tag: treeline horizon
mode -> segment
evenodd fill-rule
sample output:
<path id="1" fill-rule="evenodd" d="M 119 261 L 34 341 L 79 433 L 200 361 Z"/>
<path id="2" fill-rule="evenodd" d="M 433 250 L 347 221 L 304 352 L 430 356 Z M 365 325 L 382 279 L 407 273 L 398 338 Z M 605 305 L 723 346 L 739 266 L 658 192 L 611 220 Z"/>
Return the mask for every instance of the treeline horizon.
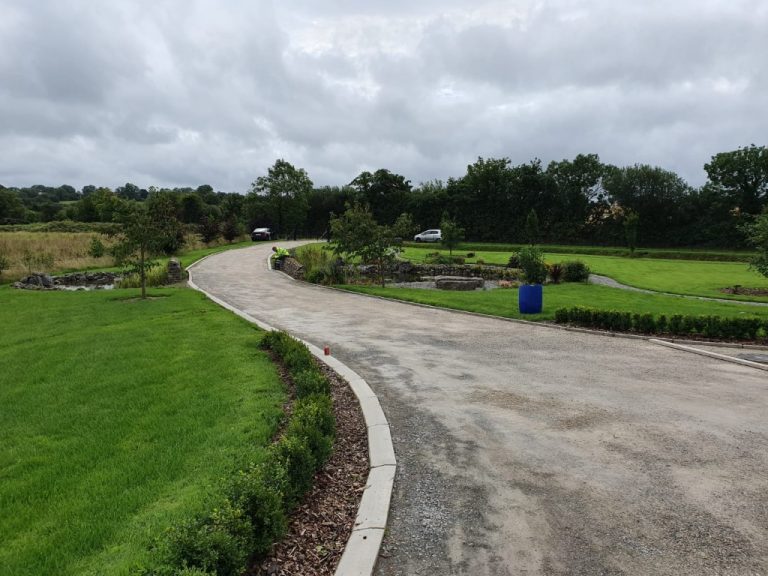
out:
<path id="1" fill-rule="evenodd" d="M 538 216 L 541 240 L 546 243 L 611 245 L 624 244 L 626 218 L 638 218 L 638 244 L 648 246 L 746 248 L 743 226 L 750 223 L 768 205 L 768 147 L 752 145 L 714 155 L 704 166 L 708 179 L 701 187 L 692 187 L 674 172 L 655 166 L 639 164 L 622 167 L 602 163 L 597 154 L 580 154 L 571 160 L 554 161 L 545 166 L 537 159 L 514 166 L 508 158 L 477 158 L 462 177 L 428 181 L 414 187 L 405 176 L 384 169 L 363 172 L 346 185 L 315 187 L 306 172 L 281 159 L 255 180 L 248 192 L 217 192 L 209 185 L 178 188 L 143 188 L 131 183 L 112 189 L 88 184 L 79 191 L 68 185 L 53 187 L 41 185 L 17 188 L 0 185 L 0 225 L 68 220 L 84 222 L 116 222 L 121 206 L 161 195 L 175 206 L 178 221 L 208 229 L 249 230 L 258 226 L 269 227 L 281 237 L 320 236 L 328 232 L 330 215 L 343 213 L 349 203 L 368 205 L 379 224 L 390 225 L 403 213 L 410 214 L 419 230 L 437 227 L 445 215 L 462 227 L 468 241 L 525 242 L 525 220 L 532 209 Z"/>

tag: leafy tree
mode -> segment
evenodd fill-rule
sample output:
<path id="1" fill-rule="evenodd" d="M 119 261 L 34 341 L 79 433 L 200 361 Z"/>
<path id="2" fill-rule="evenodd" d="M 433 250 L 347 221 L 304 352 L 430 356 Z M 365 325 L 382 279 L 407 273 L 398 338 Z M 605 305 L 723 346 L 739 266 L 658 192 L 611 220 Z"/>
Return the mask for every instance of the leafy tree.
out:
<path id="1" fill-rule="evenodd" d="M 442 236 L 441 243 L 443 246 L 449 249 L 449 253 L 452 257 L 452 252 L 464 238 L 464 230 L 458 225 L 456 221 L 452 219 L 445 213 L 440 223 L 441 235 Z"/>
<path id="2" fill-rule="evenodd" d="M 637 245 L 638 233 L 640 218 L 636 212 L 631 211 L 626 216 L 623 224 L 625 232 L 626 241 L 632 255 L 633 255 Z"/>
<path id="3" fill-rule="evenodd" d="M 196 193 L 190 193 L 184 195 L 181 200 L 181 218 L 183 222 L 190 224 L 195 224 L 200 222 L 205 212 L 205 204 L 200 196 Z"/>
<path id="4" fill-rule="evenodd" d="M 758 147 L 753 145 L 732 151 L 716 154 L 704 167 L 711 183 L 729 196 L 741 211 L 750 214 L 758 214 L 765 204 L 768 193 L 768 149 L 764 146 Z"/>
<path id="5" fill-rule="evenodd" d="M 180 199 L 179 195 L 169 191 L 158 191 L 152 190 L 145 203 L 150 216 L 158 222 L 162 221 L 162 228 L 164 233 L 157 246 L 164 254 L 169 255 L 176 253 L 185 244 L 184 229 L 178 217 L 181 212 Z"/>
<path id="6" fill-rule="evenodd" d="M 540 232 L 539 231 L 539 220 L 535 209 L 531 209 L 526 218 L 525 227 L 526 239 L 531 246 L 535 245 L 538 241 Z"/>
<path id="7" fill-rule="evenodd" d="M 410 239 L 415 234 L 417 229 L 411 214 L 407 213 L 402 213 L 395 221 L 392 227 L 392 233 L 394 238 L 398 239 Z"/>
<path id="8" fill-rule="evenodd" d="M 221 223 L 216 214 L 208 212 L 208 214 L 204 215 L 198 228 L 198 233 L 204 243 L 209 244 L 221 236 L 222 232 L 222 228 Z"/>
<path id="9" fill-rule="evenodd" d="M 252 185 L 253 192 L 266 196 L 266 208 L 277 234 L 297 236 L 299 228 L 305 223 L 308 207 L 308 196 L 312 190 L 313 184 L 304 169 L 298 169 L 284 159 L 279 159 L 268 170 L 267 176 L 260 176 Z"/>
<path id="10" fill-rule="evenodd" d="M 379 225 L 368 207 L 356 203 L 351 206 L 347 205 L 347 210 L 340 216 L 333 215 L 330 222 L 332 234 L 333 251 L 336 255 L 360 259 L 363 263 L 374 265 L 381 285 L 385 286 L 385 273 L 388 267 L 392 265 L 400 249 L 394 245 L 394 239 L 391 228 Z"/>
<path id="11" fill-rule="evenodd" d="M 161 211 L 151 212 L 147 204 L 130 203 L 124 206 L 119 217 L 123 227 L 113 251 L 118 264 L 123 266 L 130 273 L 134 273 L 139 275 L 141 289 L 141 298 L 146 300 L 146 277 L 151 268 L 156 266 L 157 262 L 151 258 L 161 253 L 171 238 L 175 237 L 177 230 L 178 222 L 169 221 Z"/>
<path id="12" fill-rule="evenodd" d="M 242 227 L 240 223 L 234 215 L 230 215 L 224 222 L 223 226 L 221 231 L 223 236 L 227 242 L 232 243 L 236 238 L 242 234 Z"/>
<path id="13" fill-rule="evenodd" d="M 379 222 L 388 225 L 393 224 L 399 214 L 405 211 L 408 196 L 411 191 L 411 184 L 404 176 L 391 172 L 386 169 L 380 169 L 372 173 L 364 171 L 349 184 L 357 192 L 357 200 L 361 203 L 369 206 L 375 219 Z"/>
<path id="14" fill-rule="evenodd" d="M 768 209 L 754 219 L 754 223 L 744 226 L 744 231 L 750 244 L 756 248 L 758 253 L 750 262 L 750 267 L 768 278 Z"/>
<path id="15" fill-rule="evenodd" d="M 11 189 L 0 188 L 0 224 L 6 223 L 10 224 L 23 222 L 25 218 L 25 208 L 17 193 Z"/>
<path id="16" fill-rule="evenodd" d="M 527 284 L 542 284 L 546 280 L 547 274 L 547 269 L 542 252 L 538 247 L 532 246 L 527 246 L 520 249 L 518 253 L 519 266 L 523 274 L 524 280 Z"/>

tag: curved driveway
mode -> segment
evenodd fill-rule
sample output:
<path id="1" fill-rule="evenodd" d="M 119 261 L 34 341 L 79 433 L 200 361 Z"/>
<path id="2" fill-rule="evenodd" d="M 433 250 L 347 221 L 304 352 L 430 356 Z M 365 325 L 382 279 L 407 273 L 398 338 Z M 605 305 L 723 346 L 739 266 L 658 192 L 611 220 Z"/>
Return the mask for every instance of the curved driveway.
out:
<path id="1" fill-rule="evenodd" d="M 641 575 L 656 574 L 768 575 L 768 379 L 765 372 L 635 340 L 578 333 L 407 305 L 305 285 L 265 268 L 270 246 L 262 245 L 212 256 L 195 267 L 196 284 L 252 315 L 321 346 L 330 345 L 332 353 L 364 377 L 379 396 L 390 423 L 399 466 L 389 525 L 377 570 L 378 574 L 527 574 Z"/>

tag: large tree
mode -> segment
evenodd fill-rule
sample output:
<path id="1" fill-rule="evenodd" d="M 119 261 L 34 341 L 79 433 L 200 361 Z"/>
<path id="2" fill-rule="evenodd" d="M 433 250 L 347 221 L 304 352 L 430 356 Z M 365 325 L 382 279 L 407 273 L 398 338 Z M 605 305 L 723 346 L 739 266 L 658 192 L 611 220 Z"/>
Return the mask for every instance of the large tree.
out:
<path id="1" fill-rule="evenodd" d="M 308 197 L 312 190 L 313 184 L 304 169 L 298 169 L 284 159 L 279 159 L 268 170 L 268 175 L 260 177 L 252 184 L 252 192 L 266 197 L 266 208 L 276 234 L 296 237 L 306 219 L 308 208 Z"/>
<path id="2" fill-rule="evenodd" d="M 758 147 L 753 145 L 732 151 L 715 154 L 704 167 L 712 184 L 730 197 L 734 203 L 734 207 L 745 213 L 752 214 L 759 214 L 766 201 L 768 194 L 768 149 L 764 146 Z"/>
<path id="3" fill-rule="evenodd" d="M 357 196 L 357 200 L 362 204 L 369 206 L 374 218 L 380 223 L 387 225 L 393 224 L 398 216 L 406 211 L 408 197 L 411 191 L 411 184 L 405 177 L 385 169 L 379 169 L 373 173 L 365 171 L 356 177 L 349 185 L 355 189 Z"/>

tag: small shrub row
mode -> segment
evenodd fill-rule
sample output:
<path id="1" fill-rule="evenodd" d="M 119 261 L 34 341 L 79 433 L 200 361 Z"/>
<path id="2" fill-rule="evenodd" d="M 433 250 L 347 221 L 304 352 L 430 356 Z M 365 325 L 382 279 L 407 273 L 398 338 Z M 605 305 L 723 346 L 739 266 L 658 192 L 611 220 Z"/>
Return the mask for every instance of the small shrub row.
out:
<path id="1" fill-rule="evenodd" d="M 429 264 L 434 264 L 447 265 L 456 264 L 463 265 L 465 262 L 465 258 L 460 256 L 454 256 L 446 255 L 438 251 L 435 252 L 427 253 L 424 258 L 424 263 Z"/>
<path id="2" fill-rule="evenodd" d="M 757 318 L 735 318 L 715 316 L 663 315 L 642 314 L 582 307 L 572 307 L 555 310 L 555 323 L 566 324 L 623 332 L 633 332 L 645 334 L 667 334 L 675 336 L 697 336 L 720 340 L 745 340 L 750 341 L 764 339 L 768 334 L 768 320 Z"/>
<path id="3" fill-rule="evenodd" d="M 173 526 L 158 539 L 153 552 L 153 565 L 140 571 L 143 576 L 234 576 L 242 574 L 248 562 L 264 556 L 275 541 L 282 537 L 287 527 L 287 517 L 311 486 L 314 475 L 330 457 L 333 447 L 335 424 L 329 381 L 319 369 L 307 347 L 283 332 L 267 332 L 261 344 L 280 358 L 295 384 L 296 396 L 291 417 L 281 437 L 268 450 L 265 458 L 239 471 L 230 479 L 222 497 L 212 503 L 204 513 Z"/>

